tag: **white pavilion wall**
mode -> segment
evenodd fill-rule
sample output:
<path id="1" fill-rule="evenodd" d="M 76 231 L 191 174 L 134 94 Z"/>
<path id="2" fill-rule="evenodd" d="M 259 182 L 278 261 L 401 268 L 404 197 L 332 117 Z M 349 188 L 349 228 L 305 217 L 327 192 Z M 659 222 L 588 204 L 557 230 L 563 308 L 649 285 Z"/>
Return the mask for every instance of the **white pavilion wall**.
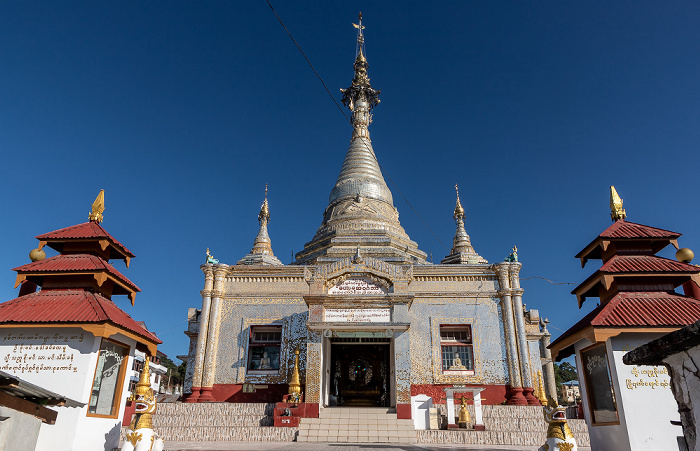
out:
<path id="1" fill-rule="evenodd" d="M 80 451 L 111 450 L 117 446 L 125 402 L 129 394 L 128 383 L 123 383 L 115 418 L 88 417 L 87 412 L 100 346 L 103 339 L 78 328 L 9 328 L 0 330 L 0 369 L 24 380 L 79 402 L 85 403 L 85 407 L 49 407 L 58 412 L 55 425 L 42 423 L 36 447 L 37 451 L 53 451 L 61 449 Z M 129 347 L 126 368 L 131 369 L 136 341 L 116 333 L 111 339 Z"/>

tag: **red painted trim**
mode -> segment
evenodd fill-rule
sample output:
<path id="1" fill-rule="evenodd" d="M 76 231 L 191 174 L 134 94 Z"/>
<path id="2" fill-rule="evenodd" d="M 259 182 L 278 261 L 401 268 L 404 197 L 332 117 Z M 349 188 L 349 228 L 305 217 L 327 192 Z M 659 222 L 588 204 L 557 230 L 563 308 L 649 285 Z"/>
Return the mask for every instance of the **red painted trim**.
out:
<path id="1" fill-rule="evenodd" d="M 243 384 L 215 384 L 212 388 L 212 396 L 215 401 L 220 402 L 247 403 L 276 403 L 282 401 L 284 396 L 288 393 L 288 384 L 264 384 L 269 388 L 263 389 L 257 389 L 252 393 L 242 393 Z"/>
<path id="2" fill-rule="evenodd" d="M 411 419 L 411 405 L 409 404 L 397 404 L 396 407 L 397 419 Z"/>
<path id="3" fill-rule="evenodd" d="M 540 406 L 541 404 L 539 400 L 534 396 L 534 390 L 533 388 L 525 387 L 527 388 L 523 388 L 523 394 L 527 401 L 528 406 L 529 405 L 533 405 Z"/>
<path id="4" fill-rule="evenodd" d="M 527 399 L 523 395 L 523 388 L 519 387 L 511 387 L 510 393 L 510 397 L 506 400 L 506 405 L 528 405 Z"/>
<path id="5" fill-rule="evenodd" d="M 191 389 L 191 393 L 185 396 L 184 398 L 184 402 L 187 403 L 196 403 L 200 395 L 201 388 L 199 387 L 192 387 Z"/>
<path id="6" fill-rule="evenodd" d="M 201 389 L 201 393 L 197 402 L 210 402 L 215 401 L 215 399 L 212 395 L 212 392 L 213 388 L 211 387 L 202 387 Z"/>
<path id="7" fill-rule="evenodd" d="M 306 403 L 306 417 L 309 418 L 318 418 L 319 416 L 319 403 Z"/>

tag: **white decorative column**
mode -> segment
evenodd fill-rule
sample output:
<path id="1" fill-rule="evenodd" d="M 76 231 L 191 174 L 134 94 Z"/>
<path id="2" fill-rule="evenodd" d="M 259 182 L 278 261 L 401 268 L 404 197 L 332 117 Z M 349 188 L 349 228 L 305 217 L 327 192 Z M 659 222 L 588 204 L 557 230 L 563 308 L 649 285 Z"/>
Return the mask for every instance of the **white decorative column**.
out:
<path id="1" fill-rule="evenodd" d="M 534 390 L 530 365 L 529 352 L 524 320 L 524 312 L 522 300 L 522 295 L 523 291 L 520 287 L 519 278 L 519 274 L 522 264 L 518 262 L 511 262 L 510 267 L 511 292 L 513 299 L 513 312 L 515 320 L 516 330 L 516 334 L 518 342 L 519 354 L 521 363 L 520 370 L 522 375 L 523 389 L 523 393 L 529 405 L 541 405 L 539 401 L 533 395 Z"/>
<path id="2" fill-rule="evenodd" d="M 216 372 L 216 360 L 218 348 L 218 341 L 220 318 L 220 306 L 223 295 L 223 288 L 225 277 L 228 271 L 228 265 L 222 264 L 215 264 L 213 270 L 214 274 L 213 287 L 211 294 L 211 304 L 209 314 L 208 328 L 202 375 L 201 393 L 199 398 L 199 402 L 215 401 L 212 393 Z"/>
<path id="3" fill-rule="evenodd" d="M 547 329 L 547 323 L 550 322 L 546 319 L 542 319 L 540 323 L 542 327 L 541 331 L 543 334 L 541 341 L 542 355 L 543 355 L 544 383 L 548 399 L 557 399 L 554 367 L 551 352 L 549 348 L 551 336 Z"/>
<path id="4" fill-rule="evenodd" d="M 510 405 L 526 405 L 528 400 L 524 399 L 520 371 L 520 364 L 518 354 L 515 331 L 509 274 L 509 263 L 503 262 L 495 265 L 496 272 L 499 279 L 499 294 L 501 297 L 501 303 L 507 352 L 507 361 L 511 390 L 511 394 L 506 403 Z"/>
<path id="5" fill-rule="evenodd" d="M 204 355 L 206 347 L 210 307 L 214 276 L 213 265 L 209 264 L 205 264 L 200 267 L 205 275 L 205 283 L 204 288 L 201 292 L 202 300 L 202 307 L 199 319 L 199 327 L 195 355 L 191 394 L 185 400 L 186 403 L 193 403 L 198 402 L 200 396 L 202 384 L 202 378 L 204 363 Z"/>

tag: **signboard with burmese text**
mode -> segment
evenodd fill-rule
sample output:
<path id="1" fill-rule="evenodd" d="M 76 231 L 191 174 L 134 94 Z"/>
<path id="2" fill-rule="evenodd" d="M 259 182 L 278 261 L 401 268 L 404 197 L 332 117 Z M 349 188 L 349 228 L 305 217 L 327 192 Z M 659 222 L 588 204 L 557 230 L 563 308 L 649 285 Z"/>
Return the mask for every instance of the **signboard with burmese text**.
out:
<path id="1" fill-rule="evenodd" d="M 354 323 L 371 322 L 390 322 L 391 318 L 390 309 L 386 308 L 366 308 L 354 309 L 350 308 L 346 309 L 331 309 L 327 308 L 324 315 L 326 322 L 350 322 Z"/>
<path id="2" fill-rule="evenodd" d="M 337 295 L 382 295 L 387 293 L 388 291 L 385 287 L 367 277 L 358 276 L 347 279 L 328 289 L 328 294 Z"/>

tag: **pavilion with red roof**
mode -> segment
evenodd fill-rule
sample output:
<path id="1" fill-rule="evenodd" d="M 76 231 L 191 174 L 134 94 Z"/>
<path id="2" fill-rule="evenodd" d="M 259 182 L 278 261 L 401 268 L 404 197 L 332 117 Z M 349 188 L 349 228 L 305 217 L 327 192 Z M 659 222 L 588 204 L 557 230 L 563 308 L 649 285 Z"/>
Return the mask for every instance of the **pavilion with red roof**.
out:
<path id="1" fill-rule="evenodd" d="M 20 287 L 19 297 L 0 304 L 0 352 L 3 356 L 0 371 L 19 376 L 31 383 L 59 392 L 79 402 L 83 407 L 60 407 L 55 427 L 40 429 L 36 450 L 70 449 L 76 450 L 113 449 L 118 445 L 120 425 L 128 392 L 127 376 L 136 350 L 155 356 L 161 340 L 146 328 L 144 323 L 135 320 L 113 301 L 113 296 L 127 296 L 133 306 L 139 287 L 111 264 L 110 260 L 123 260 L 127 268 L 134 254 L 107 232 L 100 224 L 104 207 L 104 192 L 100 191 L 87 222 L 37 236 L 40 245 L 29 254 L 32 262 L 12 269 L 17 272 L 15 288 Z M 45 246 L 59 253 L 46 259 Z"/>
<path id="2" fill-rule="evenodd" d="M 678 250 L 679 233 L 627 221 L 622 202 L 615 189 L 611 187 L 612 224 L 576 255 L 583 267 L 590 259 L 602 260 L 603 265 L 573 290 L 580 309 L 587 298 L 599 298 L 599 305 L 555 340 L 549 347 L 556 361 L 575 355 L 579 376 L 584 410 L 593 449 L 677 449 L 677 438 L 683 432 L 671 422 L 679 419 L 665 366 L 649 367 L 625 366 L 621 360 L 624 353 L 659 337 L 700 320 L 700 268 L 685 262 L 659 257 L 657 253 L 671 244 Z M 674 290 L 683 286 L 683 294 Z"/>

